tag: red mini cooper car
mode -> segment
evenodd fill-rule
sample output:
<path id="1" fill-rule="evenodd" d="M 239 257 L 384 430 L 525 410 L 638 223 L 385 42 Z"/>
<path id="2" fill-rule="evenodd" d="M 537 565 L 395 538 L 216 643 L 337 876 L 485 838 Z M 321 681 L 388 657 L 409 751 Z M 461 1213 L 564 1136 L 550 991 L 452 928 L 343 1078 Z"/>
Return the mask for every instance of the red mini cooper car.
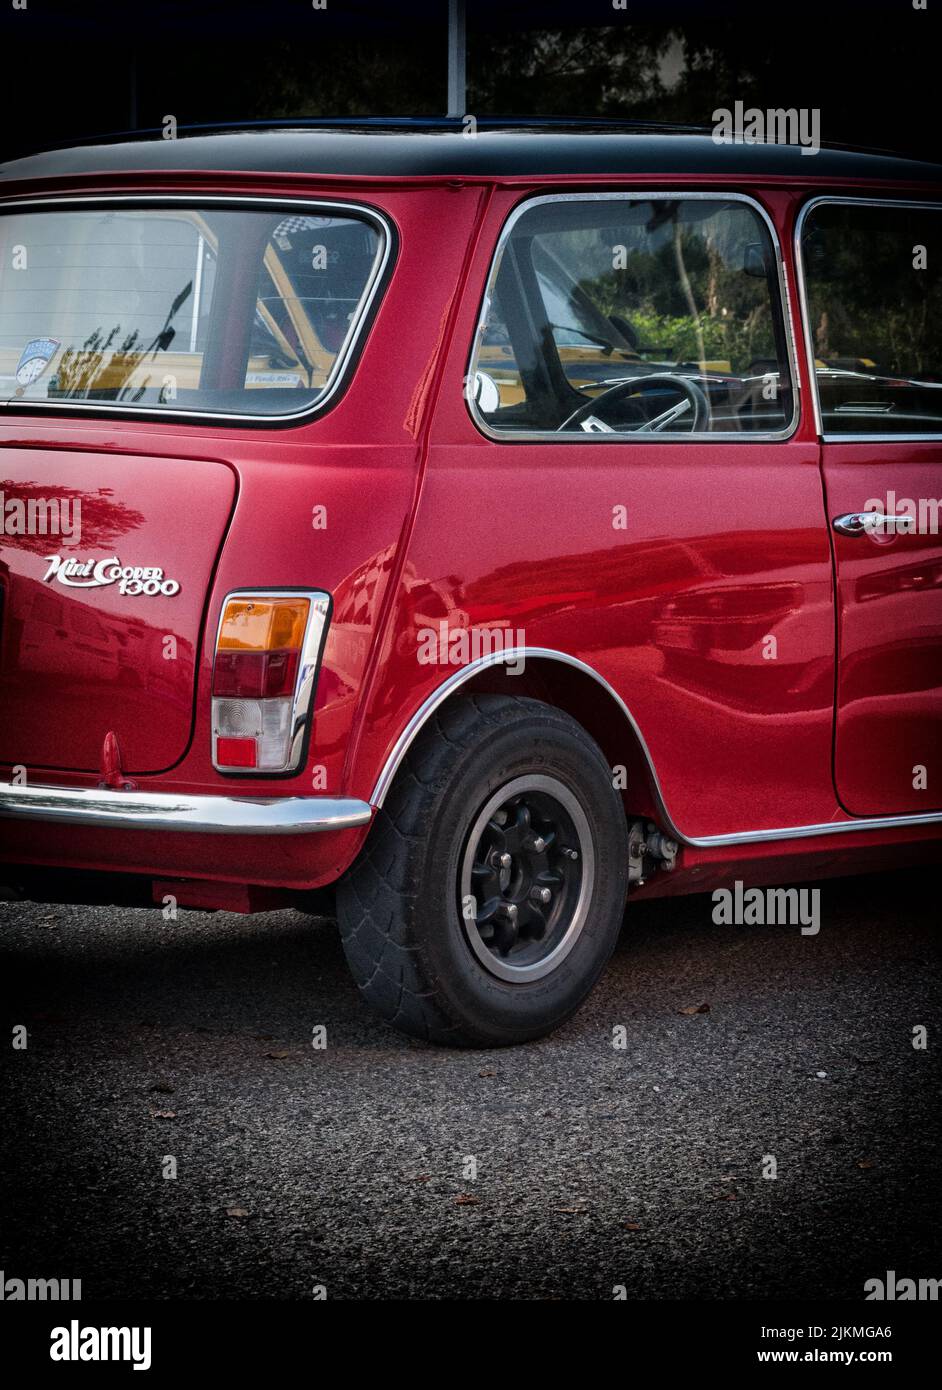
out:
<path id="1" fill-rule="evenodd" d="M 574 1013 L 605 966 L 621 926 L 627 898 L 784 882 L 938 859 L 942 829 L 942 541 L 942 333 L 940 168 L 873 153 L 716 143 L 710 135 L 557 128 L 421 128 L 227 130 L 93 145 L 32 156 L 0 168 L 0 807 L 4 881 L 26 897 L 116 901 L 142 892 L 150 902 L 245 911 L 297 902 L 333 885 L 344 950 L 361 993 L 396 1027 L 439 1043 L 497 1046 L 543 1035 Z"/>

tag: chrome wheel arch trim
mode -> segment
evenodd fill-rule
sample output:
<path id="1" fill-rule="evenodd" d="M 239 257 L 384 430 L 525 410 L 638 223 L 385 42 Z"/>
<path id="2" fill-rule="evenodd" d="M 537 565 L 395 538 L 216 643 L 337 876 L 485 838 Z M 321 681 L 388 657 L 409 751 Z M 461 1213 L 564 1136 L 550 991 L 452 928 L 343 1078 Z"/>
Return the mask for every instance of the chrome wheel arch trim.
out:
<path id="1" fill-rule="evenodd" d="M 524 660 L 552 661 L 571 667 L 590 677 L 605 690 L 619 708 L 635 736 L 648 768 L 664 830 L 687 847 L 705 849 L 807 838 L 833 834 L 942 824 L 942 811 L 913 814 L 885 816 L 704 836 L 690 836 L 680 830 L 669 813 L 653 760 L 643 734 L 631 710 L 611 684 L 590 665 L 567 653 L 554 649 L 534 647 L 519 647 L 485 655 L 455 671 L 424 700 L 407 723 L 384 764 L 369 799 L 370 806 L 381 808 L 406 753 L 429 719 L 458 689 L 484 670 L 497 665 Z"/>
<path id="2" fill-rule="evenodd" d="M 516 647 L 486 654 L 455 671 L 425 699 L 407 723 L 395 744 L 377 780 L 369 800 L 376 809 L 381 807 L 407 751 L 428 720 L 453 693 L 468 681 L 486 669 L 499 665 L 521 661 L 548 660 L 569 666 L 592 678 L 611 696 L 632 728 L 648 764 L 659 808 L 665 820 L 665 828 L 678 834 L 668 813 L 651 756 L 641 731 L 629 708 L 606 679 L 588 664 L 566 653 L 553 649 L 534 647 Z"/>

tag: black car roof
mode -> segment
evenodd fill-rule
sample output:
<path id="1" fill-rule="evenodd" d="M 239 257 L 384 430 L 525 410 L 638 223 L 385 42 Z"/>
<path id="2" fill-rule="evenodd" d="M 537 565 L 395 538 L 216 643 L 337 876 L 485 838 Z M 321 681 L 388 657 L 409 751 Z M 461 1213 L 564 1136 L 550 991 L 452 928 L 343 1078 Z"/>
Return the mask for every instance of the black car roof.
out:
<path id="1" fill-rule="evenodd" d="M 0 181 L 191 170 L 381 176 L 503 176 L 597 174 L 796 176 L 806 179 L 890 180 L 911 183 L 942 181 L 942 165 L 886 153 L 824 147 L 814 154 L 803 153 L 800 146 L 775 144 L 717 144 L 709 133 L 653 126 L 628 128 L 610 123 L 533 122 L 510 125 L 481 121 L 473 138 L 463 132 L 461 121 L 367 120 L 360 122 L 268 123 L 234 129 L 180 128 L 175 139 L 163 139 L 160 132 L 135 133 L 37 153 L 0 165 Z"/>

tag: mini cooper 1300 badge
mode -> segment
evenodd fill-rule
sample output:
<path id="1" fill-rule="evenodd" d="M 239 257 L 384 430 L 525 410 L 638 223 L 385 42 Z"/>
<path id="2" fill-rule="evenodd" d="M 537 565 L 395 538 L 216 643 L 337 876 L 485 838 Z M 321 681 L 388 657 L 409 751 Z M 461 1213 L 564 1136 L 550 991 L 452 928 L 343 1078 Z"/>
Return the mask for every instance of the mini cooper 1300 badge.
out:
<path id="1" fill-rule="evenodd" d="M 45 557 L 50 565 L 44 577 L 44 582 L 56 581 L 70 587 L 98 587 L 117 584 L 120 594 L 131 596 L 175 596 L 180 590 L 179 581 L 165 578 L 161 567 L 123 566 L 116 555 L 96 561 L 54 555 Z"/>

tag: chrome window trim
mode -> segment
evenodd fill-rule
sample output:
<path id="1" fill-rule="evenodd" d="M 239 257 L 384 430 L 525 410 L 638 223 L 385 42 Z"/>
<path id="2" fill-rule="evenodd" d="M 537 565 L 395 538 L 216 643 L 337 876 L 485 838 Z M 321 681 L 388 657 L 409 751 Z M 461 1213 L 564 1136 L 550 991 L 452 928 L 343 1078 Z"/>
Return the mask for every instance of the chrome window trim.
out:
<path id="1" fill-rule="evenodd" d="M 939 434 L 887 434 L 883 435 L 827 434 L 819 436 L 822 443 L 834 444 L 847 443 L 894 443 L 933 442 L 938 443 L 942 437 L 942 429 Z"/>
<path id="2" fill-rule="evenodd" d="M 617 443 L 627 442 L 704 443 L 717 442 L 746 443 L 788 440 L 797 432 L 801 419 L 801 385 L 798 370 L 798 350 L 788 277 L 776 228 L 765 208 L 753 196 L 740 192 L 697 190 L 648 190 L 626 189 L 621 191 L 545 194 L 524 200 L 511 210 L 503 225 L 489 267 L 465 375 L 465 399 L 472 421 L 481 434 L 493 442 L 504 443 L 539 441 L 571 444 L 588 442 Z M 561 202 L 672 200 L 738 202 L 753 208 L 767 228 L 775 255 L 792 390 L 793 410 L 790 424 L 781 431 L 758 432 L 732 431 L 692 433 L 677 431 L 621 432 L 615 431 L 598 434 L 588 432 L 520 431 L 491 428 L 478 410 L 471 391 L 480 336 L 490 307 L 491 294 L 506 243 L 515 224 L 531 208 L 541 204 Z"/>
<path id="3" fill-rule="evenodd" d="M 125 792 L 87 788 L 22 785 L 0 782 L 0 817 L 104 828 L 216 834 L 258 835 L 299 834 L 348 829 L 368 823 L 373 813 L 368 803 L 353 799 L 314 797 L 259 798 L 140 792 Z"/>
<path id="4" fill-rule="evenodd" d="M 689 836 L 679 829 L 668 811 L 652 757 L 639 725 L 626 703 L 608 681 L 589 664 L 559 650 L 533 647 L 519 647 L 485 655 L 453 673 L 425 699 L 407 723 L 386 760 L 370 797 L 370 804 L 377 809 L 381 808 L 403 758 L 427 721 L 455 690 L 489 666 L 521 660 L 553 660 L 572 667 L 589 676 L 605 689 L 619 707 L 635 735 L 648 766 L 663 827 L 671 836 L 688 847 L 706 849 L 805 838 L 834 834 L 942 823 L 942 811 L 803 825 L 706 836 Z"/>
<path id="5" fill-rule="evenodd" d="M 363 345 L 364 330 L 385 279 L 394 244 L 392 225 L 386 215 L 370 205 L 323 198 L 261 197 L 251 195 L 149 194 L 118 194 L 110 195 L 83 195 L 47 196 L 0 201 L 0 216 L 14 210 L 50 210 L 70 206 L 101 205 L 125 207 L 180 205 L 198 208 L 233 205 L 245 207 L 301 209 L 315 216 L 322 211 L 348 213 L 375 225 L 384 243 L 323 393 L 312 403 L 297 411 L 277 414 L 256 414 L 249 412 L 219 412 L 97 402 L 20 400 L 0 396 L 0 411 L 50 411 L 69 414 L 76 412 L 103 417 L 133 418 L 144 416 L 167 420 L 222 421 L 247 425 L 279 425 L 320 415 L 347 380 L 350 360 Z"/>
<path id="6" fill-rule="evenodd" d="M 863 433 L 859 434 L 825 433 L 821 414 L 804 258 L 802 248 L 802 235 L 806 218 L 816 208 L 822 205 L 860 206 L 923 209 L 942 213 L 942 203 L 923 200 L 880 198 L 862 196 L 824 194 L 811 197 L 799 210 L 794 233 L 794 253 L 798 284 L 798 297 L 810 382 L 815 429 L 821 443 L 880 443 L 933 442 L 942 438 L 942 425 L 938 433 L 898 434 Z"/>
<path id="7" fill-rule="evenodd" d="M 223 596 L 213 651 L 213 675 L 227 605 L 232 600 L 244 599 L 285 600 L 309 599 L 310 603 L 292 701 L 291 724 L 292 731 L 288 762 L 280 769 L 250 769 L 218 764 L 216 754 L 215 705 L 217 700 L 237 699 L 241 697 L 214 696 L 210 687 L 212 759 L 214 769 L 224 775 L 254 778 L 277 778 L 295 774 L 304 762 L 312 723 L 311 713 L 321 659 L 332 613 L 331 595 L 323 590 L 289 589 L 268 589 L 261 587 L 230 591 Z"/>

